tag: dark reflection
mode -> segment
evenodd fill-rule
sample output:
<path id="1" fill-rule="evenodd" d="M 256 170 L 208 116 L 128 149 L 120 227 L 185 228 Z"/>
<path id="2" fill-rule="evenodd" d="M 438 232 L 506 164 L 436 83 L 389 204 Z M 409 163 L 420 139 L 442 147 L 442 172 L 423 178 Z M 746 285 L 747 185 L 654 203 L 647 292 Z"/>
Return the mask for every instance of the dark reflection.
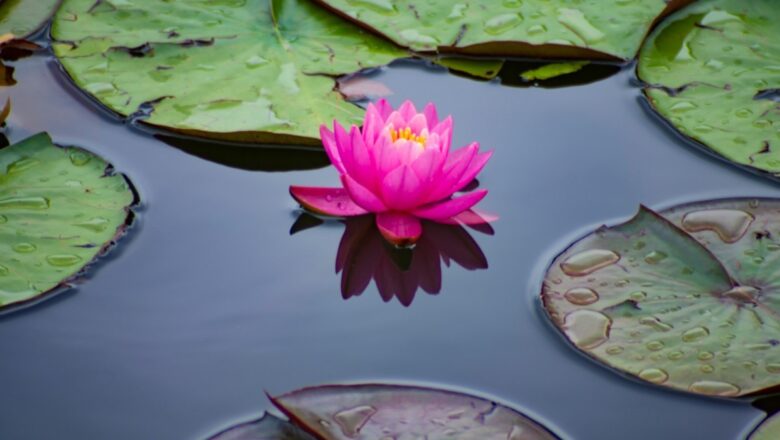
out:
<path id="1" fill-rule="evenodd" d="M 389 302 L 395 297 L 405 307 L 410 306 L 417 291 L 421 289 L 429 294 L 437 295 L 442 289 L 442 261 L 448 268 L 452 262 L 468 270 L 488 269 L 488 261 L 477 243 L 463 226 L 442 224 L 423 221 L 423 235 L 413 248 L 398 248 L 387 242 L 376 228 L 373 214 L 349 218 L 344 221 L 346 227 L 339 246 L 336 259 L 336 273 L 341 273 L 341 293 L 345 300 L 362 294 L 373 280 L 383 300 Z M 323 221 L 307 213 L 302 213 L 291 229 L 291 234 L 320 225 Z M 489 226 L 475 229 L 492 235 L 493 231 Z"/>
<path id="2" fill-rule="evenodd" d="M 502 85 L 514 87 L 529 87 L 558 88 L 590 84 L 607 78 L 617 73 L 622 69 L 620 65 L 590 62 L 575 72 L 563 74 L 559 76 L 543 80 L 526 81 L 521 74 L 552 64 L 560 63 L 564 61 L 543 61 L 517 60 L 506 60 L 497 75 Z M 450 69 L 451 73 L 455 75 L 479 80 L 480 79 L 469 74 Z"/>
<path id="3" fill-rule="evenodd" d="M 286 171 L 309 170 L 327 167 L 331 163 L 324 151 L 320 147 L 249 145 L 169 135 L 155 134 L 154 137 L 169 145 L 200 158 L 234 168 L 253 171 L 267 171 L 271 172 Z"/>
<path id="4" fill-rule="evenodd" d="M 771 416 L 779 412 L 780 412 L 780 394 L 770 394 L 770 395 L 757 398 L 751 404 L 756 408 L 764 412 L 769 416 Z M 772 392 L 777 392 L 777 389 L 773 389 Z"/>

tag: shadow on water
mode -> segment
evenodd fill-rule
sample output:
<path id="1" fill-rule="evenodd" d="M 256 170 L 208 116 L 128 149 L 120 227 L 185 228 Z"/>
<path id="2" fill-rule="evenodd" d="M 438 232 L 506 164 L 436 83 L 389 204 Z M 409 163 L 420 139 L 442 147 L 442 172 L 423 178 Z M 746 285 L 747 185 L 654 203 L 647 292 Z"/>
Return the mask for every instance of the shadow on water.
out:
<path id="1" fill-rule="evenodd" d="M 480 247 L 463 226 L 441 224 L 427 221 L 423 221 L 423 234 L 414 247 L 397 247 L 387 242 L 376 227 L 373 214 L 346 219 L 344 232 L 338 248 L 335 265 L 336 273 L 341 273 L 341 293 L 345 300 L 362 294 L 373 280 L 383 301 L 388 303 L 395 297 L 405 308 L 411 305 L 417 291 L 421 289 L 428 294 L 437 295 L 442 289 L 442 263 L 449 268 L 452 262 L 469 271 L 488 269 L 488 261 Z M 322 225 L 325 221 L 305 212 L 297 218 L 290 231 L 291 235 Z M 492 235 L 492 228 L 478 228 L 478 231 Z"/>
<path id="2" fill-rule="evenodd" d="M 160 134 L 154 134 L 155 138 L 186 153 L 208 161 L 243 170 L 272 172 L 313 170 L 329 166 L 330 162 L 323 149 L 308 147 L 272 146 L 255 146 Z"/>

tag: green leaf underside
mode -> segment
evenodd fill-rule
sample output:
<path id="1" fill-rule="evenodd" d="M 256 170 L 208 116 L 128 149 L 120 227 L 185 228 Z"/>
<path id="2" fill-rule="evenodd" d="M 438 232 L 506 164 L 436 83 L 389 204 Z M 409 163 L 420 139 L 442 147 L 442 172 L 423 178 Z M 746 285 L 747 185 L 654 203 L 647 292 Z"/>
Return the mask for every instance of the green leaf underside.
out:
<path id="1" fill-rule="evenodd" d="M 383 385 L 352 385 L 348 386 L 325 386 L 300 390 L 273 399 L 275 405 L 286 414 L 297 424 L 303 426 L 318 437 L 334 440 L 395 438 L 456 438 L 462 440 L 516 440 L 549 440 L 557 438 L 525 416 L 507 407 L 479 398 L 447 391 L 416 387 Z"/>
<path id="2" fill-rule="evenodd" d="M 780 413 L 770 416 L 764 420 L 748 438 L 748 440 L 777 440 L 780 436 Z"/>
<path id="3" fill-rule="evenodd" d="M 0 3 L 0 35 L 6 34 L 10 33 L 19 38 L 25 38 L 38 31 L 45 22 L 51 17 L 61 0 L 2 0 Z"/>
<path id="4" fill-rule="evenodd" d="M 662 217 L 645 208 L 627 223 L 599 230 L 577 242 L 555 259 L 546 276 L 542 296 L 545 308 L 553 322 L 578 349 L 602 363 L 646 381 L 679 390 L 708 395 L 735 396 L 759 393 L 780 385 L 780 243 L 780 199 L 735 199 L 696 203 L 672 208 L 661 213 Z"/>
<path id="5" fill-rule="evenodd" d="M 496 77 L 499 73 L 504 64 L 504 60 L 498 59 L 479 59 L 455 57 L 438 57 L 434 62 L 453 71 L 464 73 L 471 76 L 484 79 L 491 79 Z"/>
<path id="6" fill-rule="evenodd" d="M 600 0 L 575 1 L 571 0 L 464 0 L 460 1 L 442 0 L 417 1 L 409 0 L 316 0 L 328 7 L 386 36 L 397 44 L 419 51 L 440 51 L 482 55 L 543 57 L 548 58 L 627 59 L 633 58 L 646 34 L 657 17 L 687 2 L 678 0 L 668 4 L 663 0 L 619 0 L 606 5 Z"/>
<path id="7" fill-rule="evenodd" d="M 336 90 L 335 76 L 383 65 L 407 53 L 304 0 L 225 0 L 217 2 L 204 0 L 183 0 L 172 2 L 153 0 L 103 0 L 96 5 L 95 0 L 65 0 L 55 17 L 52 32 L 55 54 L 77 85 L 112 110 L 122 115 L 134 114 L 143 103 L 153 103 L 154 110 L 145 122 L 179 132 L 206 137 L 239 141 L 318 144 L 318 126 L 336 119 L 346 124 L 359 123 L 363 110 L 345 100 Z"/>
<path id="8" fill-rule="evenodd" d="M 644 90 L 654 108 L 683 134 L 700 142 L 730 161 L 777 175 L 780 171 L 780 102 L 769 99 L 756 99 L 760 92 L 780 88 L 780 11 L 775 0 L 706 0 L 692 5 L 667 18 L 649 37 L 640 53 L 638 71 L 640 78 L 650 85 Z"/>
<path id="9" fill-rule="evenodd" d="M 558 63 L 550 64 L 528 71 L 522 73 L 521 76 L 525 81 L 545 80 L 568 74 L 575 73 L 579 71 L 589 63 L 586 61 L 582 61 L 578 62 Z"/>
<path id="10" fill-rule="evenodd" d="M 261 419 L 251 422 L 242 424 L 232 427 L 209 438 L 209 440 L 314 440 L 314 438 L 297 427 L 288 422 L 266 413 Z"/>
<path id="11" fill-rule="evenodd" d="M 0 150 L 0 307 L 28 301 L 48 292 L 75 276 L 117 238 L 124 229 L 135 196 L 124 177 L 105 173 L 109 165 L 97 156 L 77 148 L 60 148 L 53 145 L 48 135 L 42 133 Z"/>

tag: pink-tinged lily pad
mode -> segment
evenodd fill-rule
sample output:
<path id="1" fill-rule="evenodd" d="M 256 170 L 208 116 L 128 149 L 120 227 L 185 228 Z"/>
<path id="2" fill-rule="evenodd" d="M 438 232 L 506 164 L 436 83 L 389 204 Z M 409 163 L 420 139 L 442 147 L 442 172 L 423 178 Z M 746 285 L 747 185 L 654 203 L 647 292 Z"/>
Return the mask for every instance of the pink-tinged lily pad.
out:
<path id="1" fill-rule="evenodd" d="M 265 414 L 259 419 L 233 426 L 210 437 L 209 440 L 314 440 L 314 438 L 296 426 L 286 421 L 269 414 Z"/>
<path id="2" fill-rule="evenodd" d="M 780 386 L 780 224 L 780 199 L 730 199 L 693 203 L 675 207 L 656 213 L 644 207 L 628 222 L 612 227 L 602 227 L 575 243 L 556 258 L 548 270 L 542 293 L 544 307 L 553 322 L 576 348 L 599 362 L 644 381 L 683 391 L 713 396 L 739 396 L 768 392 Z"/>
<path id="3" fill-rule="evenodd" d="M 531 440 L 556 439 L 554 435 L 526 416 L 510 408 L 488 400 L 454 392 L 420 387 L 383 385 L 356 385 L 346 386 L 330 385 L 299 390 L 272 399 L 273 403 L 295 423 L 303 427 L 320 439 L 337 440 L 421 439 L 437 439 L 450 438 L 462 440 Z"/>

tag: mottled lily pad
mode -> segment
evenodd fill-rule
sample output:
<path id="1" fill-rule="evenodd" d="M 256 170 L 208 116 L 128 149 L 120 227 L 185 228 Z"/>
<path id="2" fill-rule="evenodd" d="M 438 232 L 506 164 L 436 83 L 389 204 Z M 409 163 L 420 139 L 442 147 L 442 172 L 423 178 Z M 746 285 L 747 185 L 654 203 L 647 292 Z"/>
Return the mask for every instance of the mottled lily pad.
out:
<path id="1" fill-rule="evenodd" d="M 260 419 L 231 427 L 209 438 L 209 440 L 314 440 L 314 438 L 296 426 L 286 421 L 269 414 L 264 414 Z"/>
<path id="2" fill-rule="evenodd" d="M 263 0 L 225 1 L 187 0 L 164 2 L 157 0 L 65 0 L 55 16 L 52 31 L 55 53 L 65 69 L 77 85 L 111 110 L 124 116 L 153 110 L 143 121 L 148 124 L 191 135 L 236 141 L 255 142 L 319 144 L 318 126 L 335 118 L 347 124 L 360 122 L 364 110 L 346 101 L 337 90 L 334 77 L 385 64 L 397 58 L 406 56 L 406 52 L 305 0 Z"/>
<path id="3" fill-rule="evenodd" d="M 421 52 L 444 52 L 474 55 L 521 56 L 540 58 L 560 58 L 626 60 L 634 57 L 644 37 L 657 19 L 690 2 L 690 0 L 647 0 L 617 1 L 605 5 L 601 0 L 590 0 L 575 2 L 568 0 L 463 0 L 459 1 L 443 0 L 420 1 L 416 0 L 316 0 L 317 2 L 373 31 L 384 35 L 399 45 Z"/>
<path id="4" fill-rule="evenodd" d="M 37 32 L 49 19 L 55 11 L 61 0 L 2 0 L 0 3 L 0 35 L 7 34 L 11 34 L 19 38 L 26 38 Z"/>
<path id="5" fill-rule="evenodd" d="M 134 193 L 125 177 L 112 172 L 112 167 L 100 158 L 80 148 L 61 148 L 54 146 L 47 134 L 39 134 L 21 142 L 0 150 L 0 307 L 15 305 L 36 299 L 67 283 L 122 235 L 132 216 L 130 209 L 135 199 Z"/>
<path id="6" fill-rule="evenodd" d="M 675 207 L 658 214 L 644 207 L 628 222 L 612 227 L 602 227 L 574 244 L 555 259 L 547 273 L 542 292 L 544 306 L 552 321 L 575 347 L 601 363 L 648 382 L 683 391 L 716 396 L 738 396 L 772 391 L 780 382 L 780 199 L 732 199 L 697 203 Z"/>
<path id="7" fill-rule="evenodd" d="M 780 8 L 775 0 L 706 0 L 695 3 L 667 18 L 649 37 L 639 55 L 638 75 L 646 84 L 645 93 L 652 107 L 684 135 L 698 142 L 708 150 L 732 162 L 777 177 L 780 173 L 780 69 Z"/>
<path id="8" fill-rule="evenodd" d="M 274 398 L 272 402 L 295 423 L 303 427 L 318 438 L 334 440 L 360 439 L 365 440 L 416 438 L 456 438 L 460 440 L 546 440 L 557 438 L 540 425 L 517 411 L 491 401 L 454 392 L 409 386 L 371 385 L 338 386 L 334 385 L 303 389 Z"/>

